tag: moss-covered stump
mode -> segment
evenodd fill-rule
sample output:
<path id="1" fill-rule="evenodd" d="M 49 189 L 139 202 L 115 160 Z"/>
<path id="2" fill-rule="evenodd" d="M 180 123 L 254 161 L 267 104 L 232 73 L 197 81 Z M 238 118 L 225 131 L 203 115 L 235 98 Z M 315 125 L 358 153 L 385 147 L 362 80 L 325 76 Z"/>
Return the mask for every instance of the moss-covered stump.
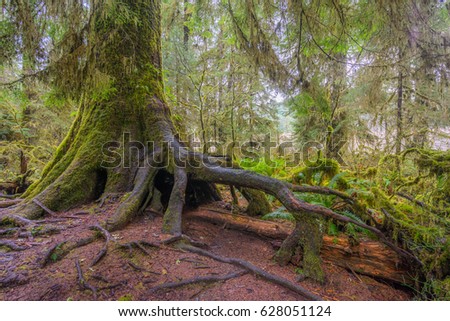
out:
<path id="1" fill-rule="evenodd" d="M 321 264 L 320 251 L 321 251 L 323 236 L 323 220 L 314 216 L 308 215 L 300 215 L 300 217 L 293 232 L 287 237 L 275 255 L 274 259 L 281 265 L 285 265 L 289 263 L 297 251 L 302 252 L 302 259 L 301 263 L 303 276 L 310 278 L 320 283 L 325 282 L 325 276 Z"/>

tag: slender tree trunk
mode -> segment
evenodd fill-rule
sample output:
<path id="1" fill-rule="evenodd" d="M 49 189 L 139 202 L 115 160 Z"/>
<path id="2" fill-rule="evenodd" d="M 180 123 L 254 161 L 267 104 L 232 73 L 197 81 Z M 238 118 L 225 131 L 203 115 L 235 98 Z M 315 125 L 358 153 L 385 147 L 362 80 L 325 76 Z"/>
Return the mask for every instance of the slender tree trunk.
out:
<path id="1" fill-rule="evenodd" d="M 331 116 L 328 125 L 327 132 L 325 153 L 326 157 L 335 159 L 342 163 L 342 159 L 339 153 L 346 141 L 347 135 L 346 128 L 344 124 L 346 116 L 346 112 L 342 110 L 341 97 L 342 91 L 345 83 L 346 75 L 346 64 L 338 62 L 333 62 L 332 73 L 331 72 L 332 81 L 330 97 Z M 337 61 L 346 61 L 346 56 L 343 54 L 336 54 Z"/>
<path id="2" fill-rule="evenodd" d="M 403 76 L 402 71 L 399 71 L 398 75 L 397 96 L 397 102 L 396 125 L 396 135 L 395 148 L 395 152 L 398 156 L 401 152 L 402 147 L 403 131 Z"/>
<path id="3" fill-rule="evenodd" d="M 189 43 L 190 30 L 187 24 L 187 23 L 190 19 L 191 15 L 188 11 L 188 0 L 184 0 L 183 5 L 184 6 L 183 11 L 183 17 L 184 21 L 183 30 L 183 42 L 184 48 L 187 52 Z"/>

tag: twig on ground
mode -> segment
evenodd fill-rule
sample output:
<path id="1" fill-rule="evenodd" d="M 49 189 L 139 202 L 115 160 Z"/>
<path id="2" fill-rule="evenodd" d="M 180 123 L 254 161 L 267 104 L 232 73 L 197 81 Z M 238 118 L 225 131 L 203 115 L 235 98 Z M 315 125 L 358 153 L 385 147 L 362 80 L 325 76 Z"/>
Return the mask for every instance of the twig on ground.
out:
<path id="1" fill-rule="evenodd" d="M 20 246 L 11 241 L 4 240 L 0 240 L 0 247 L 3 246 L 8 248 L 14 251 L 22 251 L 28 248 L 26 247 Z"/>
<path id="2" fill-rule="evenodd" d="M 108 246 L 110 241 L 112 238 L 111 234 L 105 229 L 99 225 L 95 225 L 90 227 L 91 230 L 99 230 L 105 239 L 105 243 L 104 247 L 100 250 L 90 265 L 90 267 L 91 267 L 97 264 L 106 254 L 108 250 Z"/>
<path id="3" fill-rule="evenodd" d="M 208 245 L 204 243 L 200 242 L 194 240 L 188 236 L 184 234 L 177 234 L 163 241 L 162 240 L 162 244 L 167 245 L 180 241 L 185 241 L 189 243 L 194 246 L 203 248 L 208 247 Z"/>
<path id="4" fill-rule="evenodd" d="M 140 267 L 132 262 L 129 261 L 128 264 L 134 269 L 141 272 L 141 271 L 145 271 L 147 270 L 143 268 L 141 267 Z"/>
<path id="5" fill-rule="evenodd" d="M 132 253 L 132 247 L 137 248 L 147 255 L 150 255 L 150 253 L 146 250 L 144 246 L 154 247 L 156 248 L 160 248 L 160 246 L 159 244 L 141 240 L 139 241 L 133 241 L 128 243 L 122 244 L 119 245 L 119 248 L 126 248 L 130 250 L 130 256 Z"/>

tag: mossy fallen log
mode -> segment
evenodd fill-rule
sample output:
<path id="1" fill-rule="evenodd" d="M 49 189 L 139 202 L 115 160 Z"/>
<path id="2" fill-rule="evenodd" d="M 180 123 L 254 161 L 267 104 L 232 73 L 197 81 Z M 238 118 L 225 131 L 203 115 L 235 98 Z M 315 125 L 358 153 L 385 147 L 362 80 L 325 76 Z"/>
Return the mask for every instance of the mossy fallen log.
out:
<path id="1" fill-rule="evenodd" d="M 321 250 L 321 257 L 325 261 L 350 270 L 354 272 L 396 283 L 410 286 L 414 286 L 414 274 L 411 267 L 405 266 L 397 253 L 382 243 L 375 240 L 361 238 L 357 244 L 344 235 L 334 236 L 325 235 L 323 239 L 323 244 Z M 185 213 L 187 218 L 198 219 L 222 225 L 226 228 L 234 229 L 253 233 L 265 237 L 277 240 L 284 240 L 290 235 L 293 229 L 293 224 L 275 222 L 262 220 L 247 216 L 228 213 L 224 210 L 205 207 L 200 208 Z M 295 256 L 292 263 L 297 264 L 300 262 L 299 256 Z"/>

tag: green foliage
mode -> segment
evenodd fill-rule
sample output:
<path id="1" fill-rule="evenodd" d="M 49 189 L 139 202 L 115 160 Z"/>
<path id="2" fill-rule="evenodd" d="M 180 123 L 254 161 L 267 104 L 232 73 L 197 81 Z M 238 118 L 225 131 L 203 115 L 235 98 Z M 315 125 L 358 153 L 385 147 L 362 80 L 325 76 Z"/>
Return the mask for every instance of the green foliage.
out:
<path id="1" fill-rule="evenodd" d="M 253 171 L 260 174 L 277 178 L 281 179 L 285 179 L 289 176 L 286 167 L 286 161 L 283 157 L 273 158 L 269 161 L 267 161 L 262 157 L 258 157 L 256 158 L 244 158 L 238 161 L 239 166 L 245 169 Z"/>
<path id="2" fill-rule="evenodd" d="M 309 204 L 319 205 L 330 208 L 332 205 L 336 197 L 332 195 L 325 195 L 310 193 L 294 193 L 298 198 L 303 200 L 306 202 L 311 203 Z"/>
<path id="3" fill-rule="evenodd" d="M 450 258 L 450 220 L 448 214 L 449 198 L 444 195 L 449 191 L 441 189 L 446 183 L 445 173 L 448 172 L 449 164 L 448 152 L 414 149 L 408 149 L 400 155 L 389 155 L 382 157 L 377 168 L 370 168 L 348 179 L 351 187 L 347 192 L 355 195 L 371 209 L 374 219 L 385 228 L 398 243 L 412 252 L 421 260 L 424 265 L 422 272 L 426 280 L 422 287 L 421 295 L 428 298 L 443 299 L 447 297 L 445 290 L 448 283 L 448 278 Z M 403 195 L 409 195 L 410 199 L 399 196 L 398 191 Z M 376 175 L 367 175 L 368 170 Z M 367 180 L 370 176 L 374 180 Z"/>
<path id="4" fill-rule="evenodd" d="M 431 299 L 441 301 L 450 301 L 450 277 L 447 277 L 443 280 L 434 279 L 425 283 L 420 293 L 424 299 Z"/>
<path id="5" fill-rule="evenodd" d="M 339 188 L 344 186 L 347 185 L 344 179 L 343 179 L 347 174 L 347 172 L 342 172 L 338 173 L 334 176 L 332 178 L 329 182 L 328 185 L 329 188 Z"/>

